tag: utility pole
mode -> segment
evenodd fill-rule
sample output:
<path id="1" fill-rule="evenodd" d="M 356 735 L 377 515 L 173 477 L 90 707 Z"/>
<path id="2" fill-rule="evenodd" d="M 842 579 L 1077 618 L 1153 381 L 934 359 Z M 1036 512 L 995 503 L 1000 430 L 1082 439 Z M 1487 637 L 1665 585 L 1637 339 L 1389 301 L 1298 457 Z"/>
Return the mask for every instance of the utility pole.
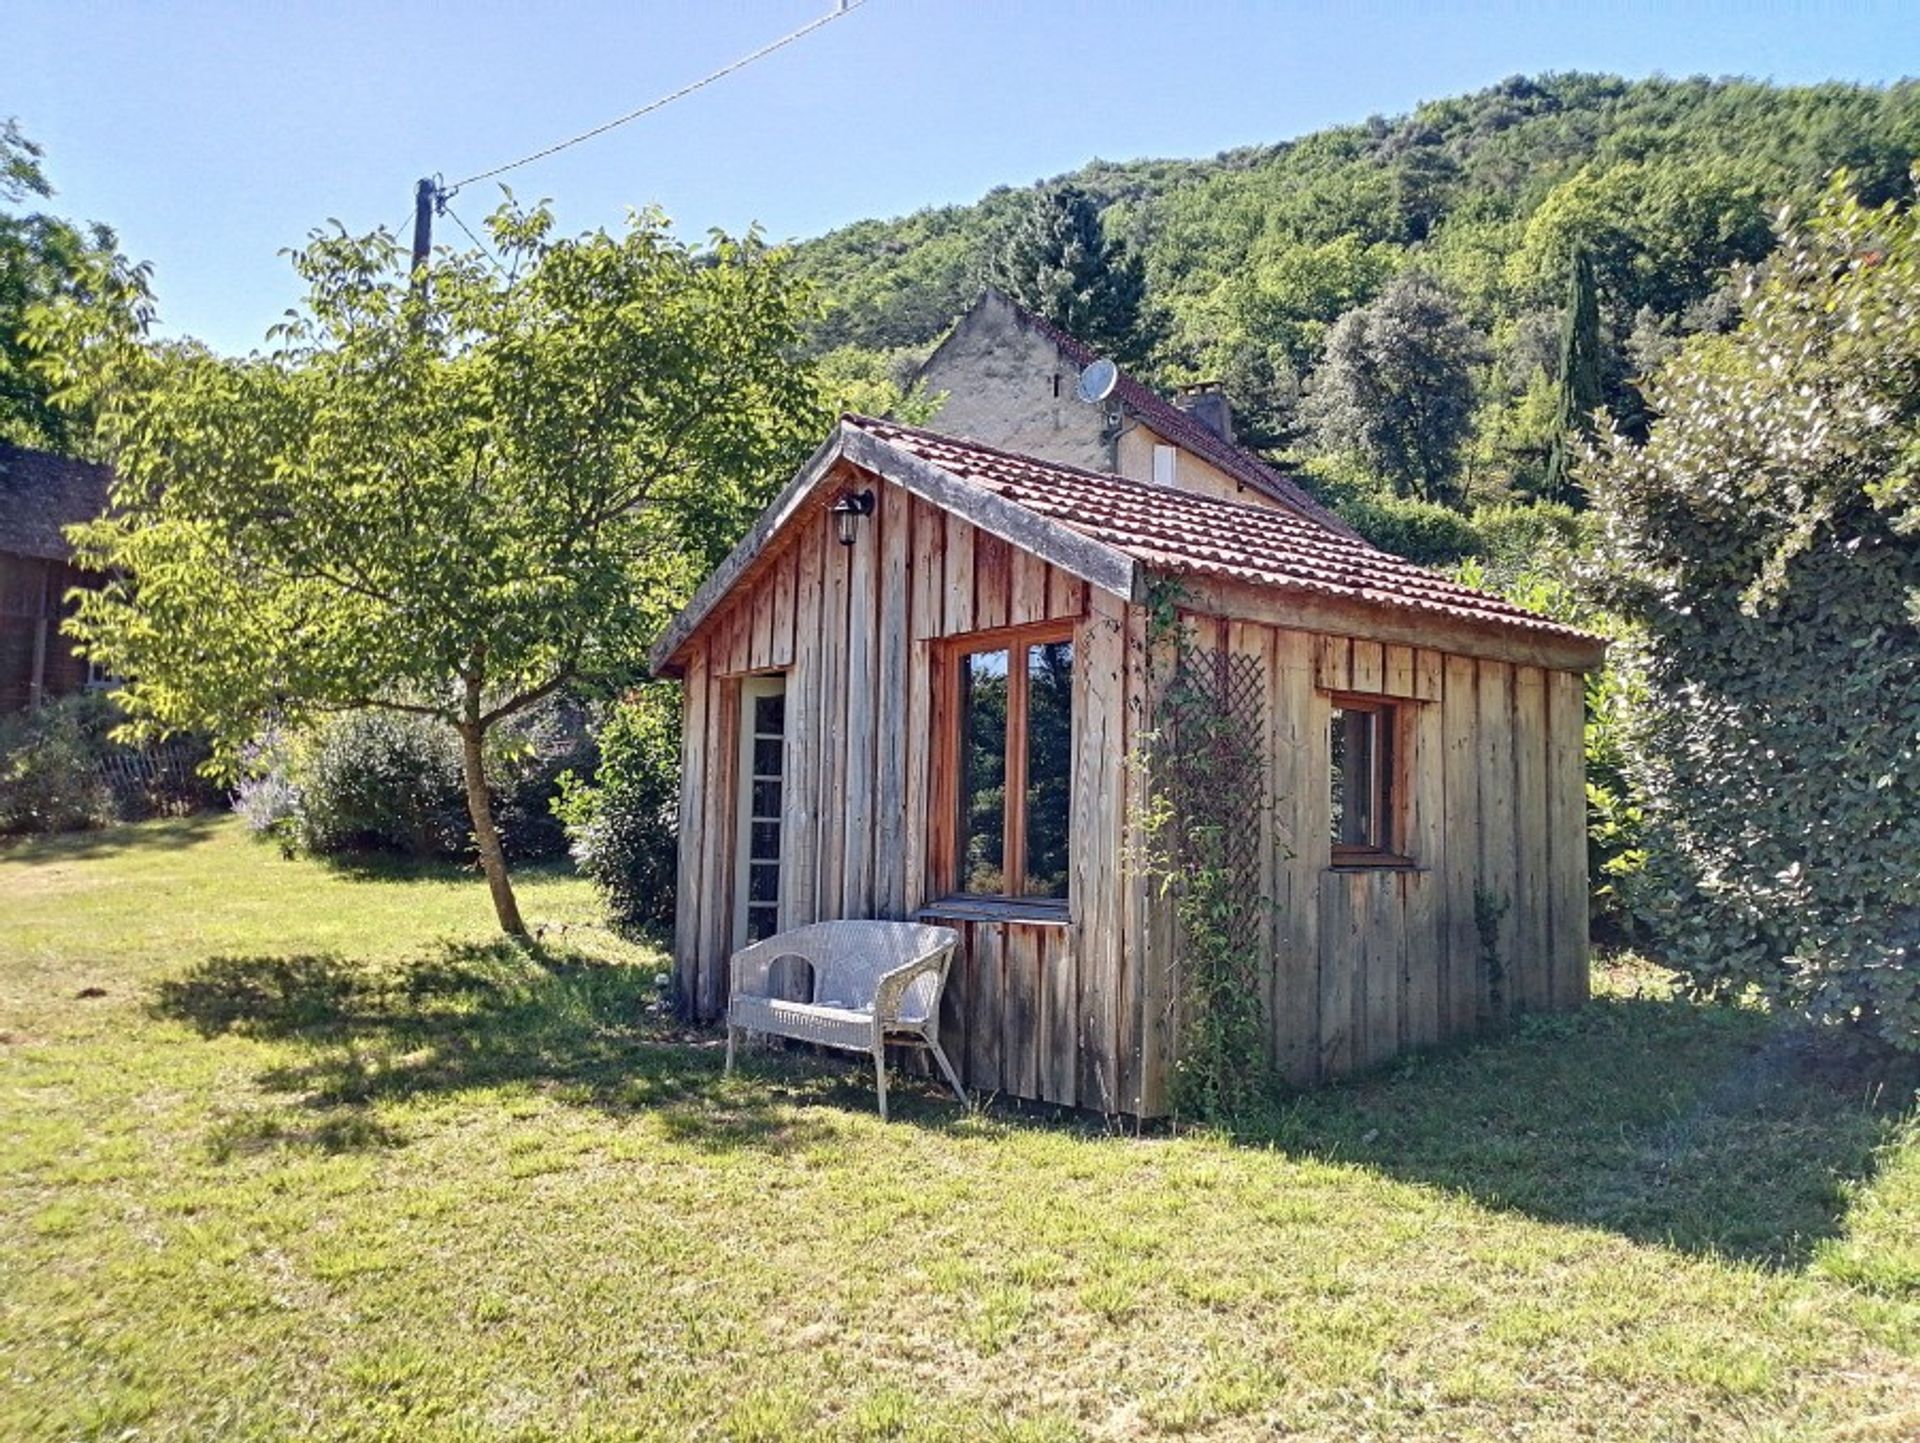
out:
<path id="1" fill-rule="evenodd" d="M 417 182 L 410 276 L 415 296 L 424 298 L 427 285 L 427 267 L 431 248 L 432 216 L 438 196 L 438 187 L 432 178 L 422 178 Z"/>

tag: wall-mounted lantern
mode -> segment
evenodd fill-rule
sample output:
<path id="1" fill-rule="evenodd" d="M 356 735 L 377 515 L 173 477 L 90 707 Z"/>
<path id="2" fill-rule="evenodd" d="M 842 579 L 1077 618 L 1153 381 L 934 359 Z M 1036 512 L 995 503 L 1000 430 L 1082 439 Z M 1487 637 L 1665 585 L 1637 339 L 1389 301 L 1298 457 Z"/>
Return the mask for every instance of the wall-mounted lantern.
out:
<path id="1" fill-rule="evenodd" d="M 872 514 L 875 508 L 875 497 L 871 488 L 857 492 L 844 492 L 832 507 L 838 542 L 844 546 L 852 546 L 856 540 L 859 519 Z"/>

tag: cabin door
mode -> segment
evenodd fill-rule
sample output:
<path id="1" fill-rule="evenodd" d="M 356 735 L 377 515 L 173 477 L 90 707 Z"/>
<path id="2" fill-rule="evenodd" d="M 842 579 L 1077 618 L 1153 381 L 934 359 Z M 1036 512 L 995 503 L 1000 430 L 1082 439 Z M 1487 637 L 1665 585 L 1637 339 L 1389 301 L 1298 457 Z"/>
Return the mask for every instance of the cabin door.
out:
<path id="1" fill-rule="evenodd" d="M 735 949 L 774 934 L 778 929 L 781 888 L 781 828 L 784 761 L 785 677 L 777 676 L 750 676 L 741 683 L 739 780 L 733 931 Z"/>

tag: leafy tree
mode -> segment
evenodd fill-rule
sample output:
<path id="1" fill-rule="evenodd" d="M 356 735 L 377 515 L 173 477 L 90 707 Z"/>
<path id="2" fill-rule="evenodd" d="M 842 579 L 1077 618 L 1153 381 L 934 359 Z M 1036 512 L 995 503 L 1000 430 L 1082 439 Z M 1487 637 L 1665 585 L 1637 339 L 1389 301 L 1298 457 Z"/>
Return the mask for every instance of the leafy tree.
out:
<path id="1" fill-rule="evenodd" d="M 1471 431 L 1474 399 L 1473 368 L 1481 352 L 1480 340 L 1463 321 L 1448 294 L 1428 275 L 1412 270 L 1395 277 L 1376 300 L 1343 316 L 1329 335 L 1324 358 L 1309 387 L 1306 412 L 1320 448 L 1330 452 L 1351 452 L 1389 483 L 1396 495 L 1443 502 L 1456 499 L 1461 446 Z"/>
<path id="2" fill-rule="evenodd" d="M 1632 773 L 1645 799 L 1646 874 L 1639 900 L 1661 953 L 1703 994 L 1736 994 L 1749 987 L 1819 1020 L 1850 1022 L 1896 1046 L 1920 1051 L 1920 498 L 1920 214 L 1891 203 L 1868 209 L 1836 185 L 1807 223 L 1790 230 L 1750 290 L 1734 332 L 1693 336 L 1650 383 L 1657 420 L 1644 447 L 1618 435 L 1604 443 L 1588 484 L 1606 529 L 1610 597 L 1644 632 L 1635 657 L 1645 685 L 1633 709 Z"/>
<path id="3" fill-rule="evenodd" d="M 803 297 L 784 262 L 750 238 L 693 250 L 671 239 L 658 216 L 637 216 L 623 234 L 555 239 L 549 212 L 506 205 L 488 222 L 500 263 L 478 251 L 442 255 L 423 294 L 410 286 L 399 243 L 387 234 L 316 233 L 293 262 L 309 288 L 304 308 L 277 330 L 273 353 L 226 361 L 195 347 L 143 348 L 124 335 L 103 350 L 94 382 L 118 473 L 116 514 L 81 531 L 85 560 L 124 579 L 84 598 L 75 627 L 88 653 L 130 680 L 122 696 L 138 726 L 207 730 L 227 766 L 270 708 L 282 717 L 371 708 L 436 718 L 458 735 L 467 808 L 501 928 L 524 934 L 487 792 L 484 758 L 489 731 L 565 686 L 617 686 L 639 673 L 647 640 L 818 433 L 817 395 L 808 368 L 794 363 Z"/>
<path id="4" fill-rule="evenodd" d="M 102 225 L 81 226 L 49 214 L 21 209 L 33 200 L 49 198 L 55 193 L 42 167 L 43 151 L 11 118 L 0 124 L 0 439 L 68 455 L 83 448 L 86 414 L 58 408 L 51 399 L 52 384 L 39 364 L 31 320 L 40 309 L 57 302 L 118 310 L 131 325 L 144 326 L 150 316 L 149 267 L 131 263 L 118 252 L 114 232 Z"/>
<path id="5" fill-rule="evenodd" d="M 987 262 L 987 281 L 1023 307 L 1050 320 L 1097 351 L 1129 364 L 1144 360 L 1148 347 L 1142 311 L 1146 290 L 1143 265 L 1120 241 L 1106 237 L 1098 206 L 1086 190 L 1066 184 L 1037 191 L 1030 206 Z"/>
<path id="6" fill-rule="evenodd" d="M 1568 502 L 1576 491 L 1571 471 L 1575 445 L 1589 438 L 1593 414 L 1603 403 L 1603 368 L 1600 314 L 1591 260 L 1583 249 L 1574 251 L 1569 268 L 1569 293 L 1560 353 L 1554 438 L 1546 475 L 1545 493 L 1550 499 Z"/>

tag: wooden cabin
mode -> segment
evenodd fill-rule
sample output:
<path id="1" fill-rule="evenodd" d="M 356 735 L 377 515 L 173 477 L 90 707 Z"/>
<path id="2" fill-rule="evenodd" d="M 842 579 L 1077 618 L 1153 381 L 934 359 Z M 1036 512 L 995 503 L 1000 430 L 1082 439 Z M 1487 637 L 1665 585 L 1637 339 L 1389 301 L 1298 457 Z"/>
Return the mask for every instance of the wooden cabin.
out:
<path id="1" fill-rule="evenodd" d="M 816 919 L 921 917 L 955 925 L 966 939 L 943 1005 L 943 1040 L 973 1090 L 1145 1118 L 1166 1113 L 1179 1027 L 1172 909 L 1130 860 L 1149 771 L 1131 764 L 1155 718 L 1156 645 L 1148 601 L 1172 594 L 1194 649 L 1233 682 L 1235 715 L 1266 761 L 1254 838 L 1266 912 L 1261 989 L 1272 1061 L 1294 1082 L 1307 1085 L 1487 1027 L 1515 1012 L 1576 1007 L 1588 996 L 1583 674 L 1603 657 L 1598 639 L 1441 578 L 1286 505 L 1251 504 L 848 415 L 658 642 L 655 669 L 685 682 L 676 976 L 684 1006 L 702 1020 L 724 1013 L 729 953 L 743 942 Z"/>
<path id="2" fill-rule="evenodd" d="M 97 518 L 106 509 L 111 478 L 108 468 L 0 442 L 0 712 L 17 711 L 89 686 L 90 668 L 61 629 L 61 622 L 72 613 L 71 591 L 99 580 L 72 565 L 72 550 L 63 528 Z"/>

